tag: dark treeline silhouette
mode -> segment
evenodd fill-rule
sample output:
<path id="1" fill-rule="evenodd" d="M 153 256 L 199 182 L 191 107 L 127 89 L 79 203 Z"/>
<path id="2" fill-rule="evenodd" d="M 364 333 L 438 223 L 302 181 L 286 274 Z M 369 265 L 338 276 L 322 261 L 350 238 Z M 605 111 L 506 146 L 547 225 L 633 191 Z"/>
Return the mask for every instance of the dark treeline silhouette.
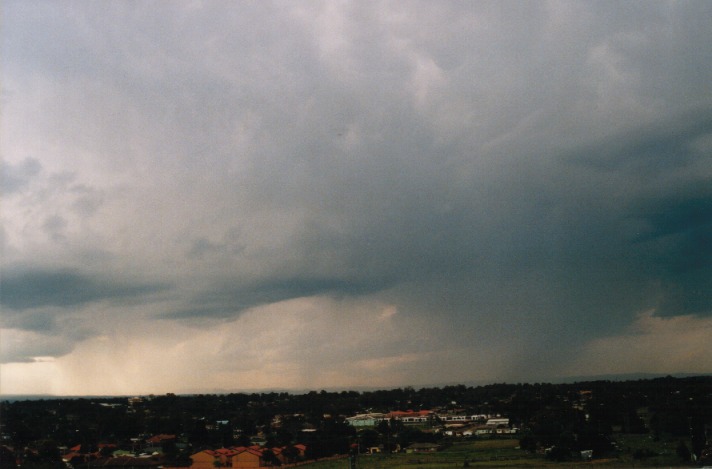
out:
<path id="1" fill-rule="evenodd" d="M 57 458 L 58 448 L 80 445 L 86 450 L 98 450 L 100 443 L 126 448 L 149 435 L 164 434 L 176 435 L 189 445 L 185 453 L 202 449 L 249 444 L 251 437 L 260 434 L 269 448 L 300 443 L 307 445 L 310 458 L 346 453 L 357 438 L 378 443 L 380 435 L 400 444 L 434 440 L 433 434 L 410 428 L 380 427 L 359 432 L 344 419 L 357 413 L 402 410 L 434 410 L 440 413 L 500 415 L 510 418 L 510 426 L 518 427 L 522 450 L 553 449 L 554 458 L 585 448 L 601 455 L 612 450 L 611 433 L 649 433 L 651 438 L 678 437 L 690 442 L 689 452 L 699 456 L 707 444 L 707 436 L 712 426 L 712 376 L 681 378 L 671 377 L 623 381 L 595 381 L 559 384 L 538 383 L 496 384 L 481 386 L 457 385 L 416 389 L 410 387 L 369 391 L 314 391 L 297 394 L 277 392 L 182 395 L 152 395 L 130 401 L 127 397 L 57 398 L 48 399 L 7 401 L 0 402 L 1 433 L 4 455 L 9 447 L 16 453 L 30 447 L 35 457 Z M 168 444 L 164 450 L 170 454 L 179 450 Z"/>

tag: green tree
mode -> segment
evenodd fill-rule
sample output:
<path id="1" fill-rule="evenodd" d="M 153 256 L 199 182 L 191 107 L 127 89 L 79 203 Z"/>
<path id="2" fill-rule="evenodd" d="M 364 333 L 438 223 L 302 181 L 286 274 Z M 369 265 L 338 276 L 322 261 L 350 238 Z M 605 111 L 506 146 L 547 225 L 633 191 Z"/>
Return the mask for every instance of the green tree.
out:
<path id="1" fill-rule="evenodd" d="M 298 449 L 293 446 L 287 446 L 282 450 L 282 454 L 284 457 L 287 463 L 294 463 L 298 461 L 300 453 Z"/>
<path id="2" fill-rule="evenodd" d="M 676 449 L 676 453 L 680 459 L 684 462 L 689 462 L 691 459 L 691 453 L 684 441 L 680 440 L 678 445 Z"/>
<path id="3" fill-rule="evenodd" d="M 359 446 L 361 451 L 365 451 L 369 448 L 378 446 L 380 441 L 380 434 L 376 430 L 370 429 L 364 429 L 358 433 Z"/>
<path id="4" fill-rule="evenodd" d="M 537 442 L 535 437 L 530 434 L 527 434 L 521 437 L 519 441 L 521 449 L 532 453 L 536 451 L 537 446 Z"/>

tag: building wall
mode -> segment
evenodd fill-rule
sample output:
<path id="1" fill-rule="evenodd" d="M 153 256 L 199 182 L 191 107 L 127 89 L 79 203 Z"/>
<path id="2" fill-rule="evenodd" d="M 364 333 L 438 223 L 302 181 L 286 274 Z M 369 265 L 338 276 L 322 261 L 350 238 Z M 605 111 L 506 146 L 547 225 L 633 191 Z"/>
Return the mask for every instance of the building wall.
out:
<path id="1" fill-rule="evenodd" d="M 257 468 L 261 466 L 261 458 L 256 454 L 252 453 L 248 451 L 243 451 L 237 455 L 232 458 L 232 465 L 233 469 L 242 469 Z"/>
<path id="2" fill-rule="evenodd" d="M 203 451 L 193 455 L 190 457 L 193 462 L 190 469 L 215 469 L 214 463 L 216 459 L 213 455 L 209 454 Z"/>

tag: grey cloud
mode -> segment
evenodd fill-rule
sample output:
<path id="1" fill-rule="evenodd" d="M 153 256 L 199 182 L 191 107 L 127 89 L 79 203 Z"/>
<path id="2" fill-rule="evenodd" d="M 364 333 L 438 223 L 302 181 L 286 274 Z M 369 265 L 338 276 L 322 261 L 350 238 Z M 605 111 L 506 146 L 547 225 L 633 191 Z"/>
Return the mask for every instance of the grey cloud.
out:
<path id="1" fill-rule="evenodd" d="M 709 294 L 712 276 L 712 207 L 710 188 L 712 184 L 709 174 L 698 169 L 705 166 L 706 156 L 695 149 L 694 143 L 712 132 L 712 113 L 707 108 L 698 108 L 686 114 L 663 119 L 653 125 L 646 125 L 613 137 L 609 141 L 597 146 L 587 146 L 575 152 L 571 162 L 584 162 L 587 167 L 580 170 L 594 181 L 604 183 L 592 194 L 604 203 L 602 215 L 597 221 L 601 223 L 600 238 L 591 253 L 594 264 L 605 258 L 618 257 L 616 270 L 628 273 L 622 282 L 629 289 L 628 298 L 634 298 L 642 292 L 654 299 L 630 305 L 638 310 L 654 307 L 660 315 L 712 314 L 712 298 Z M 583 215 L 590 216 L 594 207 L 589 205 Z"/>
<path id="2" fill-rule="evenodd" d="M 709 4 L 697 3 L 614 4 L 610 3 L 424 2 L 408 8 L 396 3 L 349 3 L 332 9 L 315 4 L 211 4 L 174 3 L 160 7 L 87 4 L 69 11 L 47 3 L 31 9 L 17 2 L 11 10 L 8 72 L 21 84 L 27 74 L 41 74 L 60 84 L 45 91 L 50 106 L 37 128 L 69 158 L 78 155 L 75 179 L 61 186 L 71 195 L 70 209 L 85 218 L 105 216 L 106 227 L 87 222 L 86 229 L 111 261 L 152 271 L 156 284 L 112 280 L 112 276 L 40 268 L 10 273 L 3 279 L 2 306 L 28 313 L 18 327 L 40 331 L 54 327 L 45 308 L 79 306 L 106 299 L 119 302 L 159 292 L 164 278 L 187 288 L 170 290 L 171 306 L 149 314 L 166 319 L 231 319 L 252 307 L 305 296 L 376 298 L 399 307 L 399 319 L 433 319 L 432 339 L 475 349 L 495 337 L 508 337 L 514 354 L 513 375 L 531 366 L 553 369 L 583 342 L 627 327 L 639 312 L 656 307 L 659 315 L 706 314 L 711 310 L 709 157 L 696 146 L 712 133 L 709 93 Z M 40 170 L 28 162 L 12 168 L 9 187 L 19 191 Z M 51 233 L 71 238 L 66 211 L 40 218 Z M 120 192 L 103 188 L 114 179 L 124 184 Z M 113 220 L 105 207 L 118 209 Z"/>
<path id="3" fill-rule="evenodd" d="M 2 185 L 0 190 L 6 197 L 26 187 L 34 177 L 40 174 L 42 167 L 40 161 L 34 158 L 25 158 L 23 161 L 14 165 L 4 161 L 0 161 L 0 172 L 2 175 Z"/>
<path id="4" fill-rule="evenodd" d="M 655 123 L 634 128 L 610 137 L 603 143 L 598 142 L 578 150 L 578 155 L 571 157 L 595 168 L 610 172 L 619 171 L 631 174 L 637 178 L 644 178 L 660 176 L 669 176 L 671 171 L 689 166 L 694 160 L 701 158 L 694 148 L 694 142 L 698 139 L 712 134 L 712 110 L 709 103 L 699 104 L 695 109 L 671 116 L 666 116 Z"/>
<path id="5" fill-rule="evenodd" d="M 67 225 L 67 221 L 62 217 L 57 215 L 53 215 L 46 218 L 42 226 L 43 230 L 55 241 L 61 241 L 66 239 L 63 232 Z"/>
<path id="6" fill-rule="evenodd" d="M 387 288 L 389 285 L 369 277 L 353 279 L 338 278 L 340 272 L 333 272 L 333 276 L 321 278 L 309 277 L 307 272 L 300 277 L 281 278 L 276 275 L 261 282 L 252 280 L 247 285 L 245 280 L 236 280 L 231 284 L 213 285 L 209 286 L 189 300 L 185 306 L 160 314 L 161 319 L 232 319 L 249 308 L 297 298 L 312 296 L 328 296 L 336 298 L 347 296 L 357 296 L 376 292 Z"/>
<path id="7" fill-rule="evenodd" d="M 11 335 L 4 336 L 2 342 L 0 342 L 0 359 L 2 363 L 28 363 L 35 362 L 37 357 L 58 357 L 69 353 L 74 347 L 74 343 L 62 336 L 39 334 L 18 340 L 18 338 Z"/>
<path id="8" fill-rule="evenodd" d="M 44 333 L 48 333 L 56 331 L 57 321 L 57 317 L 60 316 L 56 311 L 31 311 L 20 314 L 10 314 L 6 311 L 2 321 L 3 327 L 33 331 Z"/>
<path id="9" fill-rule="evenodd" d="M 75 311 L 68 311 L 63 308 L 46 308 L 17 312 L 4 308 L 3 312 L 0 345 L 0 359 L 1 363 L 26 362 L 34 362 L 39 357 L 60 357 L 69 353 L 74 349 L 77 343 L 96 336 L 100 334 L 96 318 L 88 318 L 84 315 Z"/>
<path id="10" fill-rule="evenodd" d="M 219 253 L 225 249 L 220 245 L 212 242 L 204 238 L 199 238 L 192 242 L 191 246 L 185 255 L 189 258 L 200 258 L 206 256 L 204 255 Z"/>
<path id="11" fill-rule="evenodd" d="M 140 284 L 81 273 L 76 270 L 58 270 L 27 268 L 4 269 L 1 287 L 0 302 L 3 306 L 13 310 L 24 310 L 45 307 L 72 307 L 101 300 L 128 301 L 164 290 L 167 286 L 158 284 Z"/>
<path id="12" fill-rule="evenodd" d="M 689 181 L 687 187 L 679 188 L 674 193 L 665 195 L 658 195 L 649 200 L 645 201 L 639 212 L 639 216 L 646 220 L 648 229 L 637 238 L 636 242 L 644 242 L 670 236 L 680 235 L 686 237 L 688 242 L 694 243 L 700 241 L 694 248 L 701 248 L 705 246 L 704 239 L 709 233 L 712 223 L 712 189 L 707 185 L 695 187 Z M 707 250 L 698 251 L 700 263 L 709 263 Z"/>
<path id="13" fill-rule="evenodd" d="M 238 255 L 245 250 L 245 245 L 239 241 L 239 235 L 232 230 L 228 230 L 228 232 L 222 240 L 214 242 L 204 237 L 200 237 L 193 240 L 186 252 L 186 257 L 190 259 L 197 260 L 209 258 L 222 257 L 226 256 L 230 257 Z"/>
<path id="14" fill-rule="evenodd" d="M 712 193 L 710 189 L 712 181 L 706 181 L 705 186 L 691 184 L 687 187 L 677 188 L 675 192 L 657 196 L 645 202 L 636 215 L 644 222 L 642 232 L 634 241 L 633 248 L 646 258 L 647 262 L 643 265 L 658 282 L 660 300 L 659 313 L 665 316 L 683 314 L 712 314 Z"/>
<path id="15" fill-rule="evenodd" d="M 443 168 L 413 147 L 411 155 L 423 158 L 422 162 L 401 165 L 399 161 L 369 160 L 358 163 L 330 163 L 305 179 L 303 191 L 290 203 L 307 204 L 318 209 L 294 234 L 288 247 L 289 262 L 277 263 L 266 279 L 235 281 L 235 286 L 210 290 L 196 301 L 196 306 L 168 316 L 199 315 L 225 317 L 256 305 L 309 295 L 386 295 L 410 284 L 405 295 L 415 299 L 409 311 L 430 314 L 439 308 L 464 318 L 500 316 L 502 321 L 528 314 L 545 317 L 556 327 L 582 329 L 579 338 L 617 329 L 629 322 L 631 313 L 658 306 L 666 314 L 704 313 L 709 262 L 708 196 L 686 188 L 701 177 L 694 174 L 671 175 L 669 168 L 686 168 L 696 157 L 686 148 L 709 129 L 697 119 L 680 119 L 673 131 L 662 133 L 670 124 L 668 120 L 625 133 L 600 146 L 585 146 L 562 155 L 555 152 L 528 159 L 525 154 L 511 156 L 513 167 L 482 166 L 483 173 L 471 175 L 456 185 L 458 167 Z M 626 166 L 631 161 L 670 161 L 649 171 L 657 177 L 656 190 L 664 186 L 669 196 L 657 195 L 635 168 Z M 660 284 L 671 298 L 687 295 L 691 304 L 670 308 L 647 298 Z M 195 252 L 213 252 L 218 246 L 204 239 L 193 246 Z M 657 246 L 645 240 L 675 233 L 679 236 Z M 683 265 L 697 270 L 698 274 L 676 273 Z M 358 170 L 362 176 L 351 181 L 339 173 L 351 174 Z M 652 296 L 666 303 L 659 291 Z M 673 197 L 687 190 L 690 196 Z M 412 301 L 391 293 L 399 301 Z"/>
<path id="16" fill-rule="evenodd" d="M 104 203 L 105 196 L 101 191 L 95 188 L 80 184 L 68 188 L 71 193 L 76 195 L 76 198 L 72 204 L 73 210 L 81 216 L 88 217 L 94 215 Z"/>

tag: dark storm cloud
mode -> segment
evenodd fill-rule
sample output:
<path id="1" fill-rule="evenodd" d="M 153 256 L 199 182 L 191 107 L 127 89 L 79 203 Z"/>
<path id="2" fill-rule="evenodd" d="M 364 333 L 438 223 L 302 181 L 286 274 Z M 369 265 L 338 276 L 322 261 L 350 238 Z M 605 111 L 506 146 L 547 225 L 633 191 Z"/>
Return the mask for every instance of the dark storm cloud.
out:
<path id="1" fill-rule="evenodd" d="M 20 311 L 36 308 L 49 307 L 73 307 L 92 302 L 104 300 L 121 301 L 130 301 L 166 289 L 166 285 L 154 284 L 136 284 L 82 273 L 75 270 L 57 270 L 26 268 L 8 268 L 3 271 L 0 298 L 0 304 L 9 309 Z"/>
<path id="2" fill-rule="evenodd" d="M 69 353 L 74 347 L 73 343 L 55 335 L 46 335 L 39 334 L 29 336 L 30 340 L 24 343 L 16 340 L 18 338 L 11 335 L 5 336 L 0 344 L 0 363 L 29 363 L 36 362 L 38 357 L 58 357 Z"/>
<path id="3" fill-rule="evenodd" d="M 610 137 L 605 141 L 577 150 L 578 154 L 570 157 L 592 167 L 612 173 L 621 172 L 641 178 L 655 178 L 649 180 L 650 185 L 659 183 L 658 177 L 671 176 L 671 171 L 680 168 L 688 167 L 696 160 L 709 158 L 707 154 L 701 154 L 694 149 L 694 143 L 699 139 L 712 134 L 712 111 L 708 104 L 680 114 L 664 117 L 654 124 L 644 125 Z M 702 175 L 691 174 L 687 177 L 702 177 Z"/>
<path id="4" fill-rule="evenodd" d="M 389 290 L 407 292 L 398 301 L 412 303 L 411 313 L 450 315 L 454 318 L 538 316 L 550 318 L 553 331 L 579 329 L 578 340 L 625 326 L 632 312 L 658 307 L 660 314 L 708 313 L 709 243 L 709 194 L 706 174 L 693 171 L 707 156 L 695 151 L 693 145 L 712 130 L 706 110 L 675 117 L 612 136 L 605 143 L 566 150 L 540 148 L 528 155 L 525 149 L 480 168 L 480 172 L 458 174 L 461 166 L 445 164 L 428 153 L 439 151 L 426 132 L 418 136 L 415 145 L 389 142 L 388 158 L 328 163 L 304 179 L 297 196 L 285 203 L 312 206 L 313 217 L 304 218 L 288 244 L 289 263 L 279 264 L 261 282 L 248 279 L 201 294 L 192 308 L 181 309 L 167 317 L 227 317 L 256 305 L 312 295 L 370 295 Z M 203 239 L 193 243 L 190 256 L 229 253 L 226 247 Z M 400 155 L 407 155 L 409 164 L 400 161 Z M 358 172 L 359 179 L 346 178 Z M 456 334 L 466 333 L 466 324 Z"/>
<path id="5" fill-rule="evenodd" d="M 658 279 L 661 299 L 659 314 L 667 316 L 681 314 L 712 314 L 712 181 L 706 180 L 703 185 L 690 182 L 686 187 L 678 187 L 674 192 L 655 196 L 641 203 L 640 210 L 635 214 L 642 222 L 642 231 L 631 247 L 647 257 L 646 265 L 651 275 Z"/>
<path id="6" fill-rule="evenodd" d="M 696 260 L 691 262 L 690 256 L 682 256 L 676 270 L 686 271 L 705 266 L 709 264 L 709 244 L 705 242 L 712 228 L 712 188 L 705 184 L 695 184 L 691 180 L 686 186 L 677 188 L 673 193 L 663 194 L 657 194 L 649 199 L 642 202 L 638 215 L 646 222 L 646 229 L 635 241 L 642 243 L 649 242 L 668 237 L 681 237 L 683 242 L 690 244 L 690 252 L 697 251 Z M 685 251 L 686 246 L 682 246 L 681 251 Z"/>
<path id="7" fill-rule="evenodd" d="M 191 319 L 199 320 L 211 318 L 233 319 L 242 312 L 254 307 L 292 299 L 313 296 L 328 296 L 336 298 L 347 296 L 357 296 L 375 292 L 389 287 L 384 282 L 375 282 L 372 278 L 348 279 L 339 279 L 334 277 L 316 278 L 309 278 L 305 276 L 290 278 L 271 278 L 262 283 L 250 285 L 242 285 L 236 280 L 234 284 L 222 285 L 216 288 L 209 287 L 204 291 L 187 301 L 188 305 L 159 315 L 163 319 Z"/>
<path id="8" fill-rule="evenodd" d="M 645 291 L 650 299 L 631 305 L 640 310 L 653 306 L 659 315 L 712 314 L 712 242 L 712 178 L 705 168 L 709 159 L 708 149 L 697 149 L 696 144 L 712 135 L 712 111 L 703 108 L 678 116 L 672 116 L 651 126 L 645 126 L 610 138 L 607 142 L 578 150 L 568 161 L 583 162 L 588 169 L 580 169 L 594 181 L 604 182 L 594 193 L 603 204 L 597 221 L 602 224 L 597 231 L 601 236 L 592 252 L 599 259 L 618 255 L 618 270 L 625 269 L 627 274 L 623 284 L 630 290 L 629 296 L 634 299 L 636 291 Z M 594 214 L 596 201 L 583 207 L 585 217 Z"/>
<path id="9" fill-rule="evenodd" d="M 450 340 L 472 340 L 469 332 L 507 322 L 525 324 L 545 345 L 556 336 L 557 347 L 544 352 L 550 364 L 559 360 L 564 346 L 570 347 L 588 338 L 622 329 L 631 321 L 631 313 L 654 308 L 662 315 L 709 314 L 710 246 L 709 175 L 705 170 L 708 154 L 694 149 L 696 143 L 711 132 L 707 111 L 662 120 L 654 126 L 641 125 L 594 147 L 587 145 L 568 151 L 540 149 L 509 156 L 512 166 L 501 172 L 496 164 L 460 187 L 447 186 L 446 181 L 458 180 L 453 173 L 445 176 L 433 166 L 427 166 L 434 176 L 425 184 L 416 184 L 410 177 L 421 168 L 406 167 L 391 179 L 366 178 L 374 203 L 360 216 L 347 220 L 349 236 L 335 237 L 303 236 L 314 243 L 314 258 L 318 258 L 320 247 L 339 258 L 342 267 L 367 276 L 395 278 L 394 296 L 412 313 L 433 315 L 459 325 Z M 355 193 L 350 200 L 369 200 Z M 326 230 L 313 229 L 323 236 Z"/>

